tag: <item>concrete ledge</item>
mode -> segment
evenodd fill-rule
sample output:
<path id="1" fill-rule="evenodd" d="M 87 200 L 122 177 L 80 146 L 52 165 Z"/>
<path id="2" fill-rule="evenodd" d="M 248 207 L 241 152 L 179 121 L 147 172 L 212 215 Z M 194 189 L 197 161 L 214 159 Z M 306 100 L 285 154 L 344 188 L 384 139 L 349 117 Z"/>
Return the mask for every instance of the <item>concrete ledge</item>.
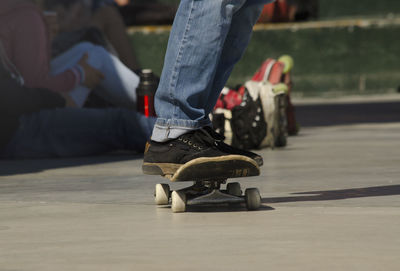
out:
<path id="1" fill-rule="evenodd" d="M 295 31 L 303 29 L 317 29 L 332 28 L 355 27 L 365 28 L 376 27 L 394 26 L 400 25 L 400 17 L 391 17 L 387 18 L 368 18 L 342 19 L 319 21 L 302 22 L 290 23 L 274 23 L 258 24 L 254 26 L 254 31 L 277 30 L 288 30 Z M 168 32 L 172 29 L 170 25 L 164 25 L 160 26 L 156 25 L 150 25 L 148 26 L 135 26 L 127 28 L 128 34 L 140 33 L 149 34 L 158 34 Z"/>
<path id="2" fill-rule="evenodd" d="M 295 63 L 293 74 L 295 85 L 293 95 L 300 97 L 321 97 L 325 96 L 336 97 L 348 95 L 394 93 L 400 85 L 398 78 L 400 71 L 400 40 L 396 38 L 400 33 L 400 18 L 371 19 L 349 19 L 291 24 L 275 24 L 257 25 L 251 42 L 243 58 L 235 68 L 227 85 L 232 86 L 242 84 L 251 77 L 265 59 L 270 57 L 277 58 L 283 54 L 289 54 L 293 56 Z M 143 67 L 154 69 L 157 74 L 161 73 L 169 32 L 169 26 L 150 26 L 129 29 L 135 50 Z"/>

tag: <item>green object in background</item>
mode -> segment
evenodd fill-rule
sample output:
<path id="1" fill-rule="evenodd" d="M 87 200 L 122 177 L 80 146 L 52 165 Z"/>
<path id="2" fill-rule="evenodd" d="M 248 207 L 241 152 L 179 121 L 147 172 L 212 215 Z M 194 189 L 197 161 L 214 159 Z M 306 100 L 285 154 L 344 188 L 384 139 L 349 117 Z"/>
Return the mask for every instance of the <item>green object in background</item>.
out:
<path id="1" fill-rule="evenodd" d="M 284 63 L 283 73 L 285 74 L 291 71 L 294 66 L 294 61 L 292 57 L 286 54 L 279 57 L 278 61 Z"/>
<path id="2" fill-rule="evenodd" d="M 326 19 L 331 19 L 343 17 L 357 17 L 374 16 L 385 17 L 389 14 L 400 14 L 400 0 L 357 0 L 353 1 L 349 0 L 319 0 L 319 18 L 323 20 Z M 168 4 L 178 5 L 181 0 L 157 0 L 157 2 Z M 140 0 L 143 1 L 149 1 L 147 0 Z"/>
<path id="3" fill-rule="evenodd" d="M 295 64 L 292 72 L 294 81 L 293 96 L 334 96 L 352 94 L 384 93 L 395 92 L 400 83 L 400 38 L 400 25 L 389 25 L 382 27 L 339 27 L 304 29 L 295 31 L 290 29 L 282 30 L 265 30 L 255 31 L 250 44 L 243 58 L 236 66 L 228 82 L 228 86 L 235 86 L 249 80 L 265 59 L 271 57 L 277 59 L 283 54 L 287 54 L 293 57 Z M 132 35 L 132 41 L 142 67 L 153 69 L 157 75 L 161 73 L 169 32 L 147 34 L 138 32 Z"/>
<path id="4" fill-rule="evenodd" d="M 310 96 L 319 95 L 333 95 L 390 92 L 397 88 L 400 83 L 399 77 L 400 73 L 400 40 L 396 37 L 400 36 L 400 26 L 391 26 L 383 28 L 339 28 L 309 29 L 294 31 L 289 30 L 259 31 L 255 32 L 249 47 L 242 60 L 233 71 L 230 82 L 236 84 L 248 79 L 266 57 L 278 58 L 283 54 L 288 54 L 293 57 L 296 64 L 293 69 L 294 89 L 294 95 Z"/>
<path id="5" fill-rule="evenodd" d="M 155 33 L 148 34 L 137 32 L 131 35 L 131 40 L 133 45 L 134 51 L 142 68 L 147 68 L 152 69 L 155 74 L 160 75 L 162 70 L 164 58 L 168 42 L 169 32 Z"/>
<path id="6" fill-rule="evenodd" d="M 396 0 L 358 0 L 354 1 L 348 0 L 319 0 L 319 19 L 330 19 L 342 17 L 378 16 L 380 17 L 395 13 L 400 13 L 400 1 Z"/>

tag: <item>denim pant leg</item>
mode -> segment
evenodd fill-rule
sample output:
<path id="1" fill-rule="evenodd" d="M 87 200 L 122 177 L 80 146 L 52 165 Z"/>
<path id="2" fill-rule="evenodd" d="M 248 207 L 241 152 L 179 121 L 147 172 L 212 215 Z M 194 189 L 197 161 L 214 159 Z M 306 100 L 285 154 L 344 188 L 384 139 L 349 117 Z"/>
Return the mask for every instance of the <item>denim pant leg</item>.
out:
<path id="1" fill-rule="evenodd" d="M 175 138 L 189 130 L 198 128 L 211 124 L 205 109 L 211 107 L 209 98 L 214 90 L 213 84 L 225 42 L 231 27 L 231 23 L 234 16 L 246 2 L 246 0 L 182 0 L 177 12 L 170 36 L 159 87 L 157 91 L 155 103 L 158 117 L 151 139 L 158 141 L 165 141 L 170 138 Z M 243 33 L 246 37 L 249 33 Z"/>
<path id="2" fill-rule="evenodd" d="M 261 13 L 265 3 L 251 4 L 248 1 L 239 11 L 235 13 L 232 19 L 231 27 L 226 39 L 218 65 L 215 78 L 212 84 L 210 95 L 208 98 L 209 103 L 205 109 L 206 116 L 211 113 L 219 96 L 221 91 L 225 85 L 235 65 L 242 57 L 250 41 L 252 34 L 252 30 Z"/>
<path id="3" fill-rule="evenodd" d="M 149 138 L 155 122 L 155 118 L 147 118 L 140 114 L 134 111 L 126 109 L 92 109 L 62 108 L 64 109 L 45 110 L 29 115 L 22 116 L 20 120 L 20 125 L 16 133 L 11 141 L 6 147 L 1 156 L 4 158 L 40 158 L 94 155 L 116 150 L 131 150 L 140 152 L 144 151 L 145 143 Z"/>
<path id="4" fill-rule="evenodd" d="M 95 68 L 101 71 L 105 77 L 100 84 L 99 88 L 96 90 L 97 94 L 116 106 L 121 107 L 136 109 L 136 103 L 137 99 L 136 90 L 140 80 L 138 75 L 137 75 L 122 63 L 118 58 L 111 54 L 102 47 L 87 42 L 83 42 L 76 45 L 61 55 L 52 60 L 51 65 L 51 74 L 57 74 L 61 73 L 77 64 L 78 62 L 85 53 L 88 53 L 88 63 Z M 82 85 L 78 85 L 71 93 L 73 95 L 87 97 L 90 90 L 86 87 Z"/>

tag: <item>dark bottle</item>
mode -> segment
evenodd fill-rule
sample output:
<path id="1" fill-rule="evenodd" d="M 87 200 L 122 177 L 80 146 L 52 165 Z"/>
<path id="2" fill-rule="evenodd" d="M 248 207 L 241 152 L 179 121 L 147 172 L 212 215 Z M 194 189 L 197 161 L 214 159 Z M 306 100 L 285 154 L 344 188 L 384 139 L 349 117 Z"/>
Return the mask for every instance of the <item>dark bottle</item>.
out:
<path id="1" fill-rule="evenodd" d="M 142 69 L 139 74 L 140 78 L 140 82 L 138 87 L 136 91 L 137 93 L 137 108 L 138 112 L 142 112 L 146 117 L 152 116 L 156 116 L 154 104 L 154 98 L 158 85 L 159 81 L 158 77 L 154 75 L 151 69 Z"/>

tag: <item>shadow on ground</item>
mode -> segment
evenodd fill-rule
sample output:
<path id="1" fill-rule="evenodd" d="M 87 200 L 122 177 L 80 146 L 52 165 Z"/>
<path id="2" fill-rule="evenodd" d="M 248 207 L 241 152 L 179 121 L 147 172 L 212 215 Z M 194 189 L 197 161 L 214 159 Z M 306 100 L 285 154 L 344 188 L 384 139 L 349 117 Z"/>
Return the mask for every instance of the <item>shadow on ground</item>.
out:
<path id="1" fill-rule="evenodd" d="M 7 176 L 20 174 L 37 173 L 45 170 L 52 169 L 72 167 L 87 165 L 93 165 L 103 163 L 108 163 L 138 159 L 143 159 L 143 154 L 121 153 L 117 153 L 115 154 L 111 154 L 99 156 L 85 157 L 62 158 L 56 159 L 43 159 L 21 160 L 0 160 L 0 176 Z"/>
<path id="2" fill-rule="evenodd" d="M 308 127 L 325 126 L 370 123 L 381 123 L 400 122 L 400 102 L 372 102 L 368 103 L 360 103 L 338 104 L 305 105 L 296 105 L 296 117 L 299 123 L 303 127 Z"/>
<path id="3" fill-rule="evenodd" d="M 241 204 L 232 204 L 234 205 L 226 204 L 216 204 L 192 206 L 187 206 L 186 212 L 189 213 L 219 213 L 240 212 L 248 212 L 244 203 Z M 275 209 L 269 206 L 263 205 L 261 205 L 259 209 L 255 210 L 258 211 L 271 211 L 275 210 Z M 164 209 L 172 212 L 171 209 L 170 211 L 171 207 L 170 205 L 166 206 L 158 206 L 159 209 L 162 210 Z"/>
<path id="4" fill-rule="evenodd" d="M 369 103 L 339 104 L 309 105 L 300 105 L 296 106 L 296 117 L 299 123 L 303 127 L 309 127 L 350 124 L 363 123 L 377 123 L 400 122 L 400 102 L 373 102 Z M 49 169 L 72 167 L 77 166 L 137 159 L 142 159 L 143 155 L 133 154 L 117 154 L 89 157 L 68 158 L 56 159 L 22 160 L 0 160 L 0 176 L 6 176 L 19 174 L 34 173 Z"/>
<path id="5" fill-rule="evenodd" d="M 357 188 L 340 190 L 320 191 L 316 191 L 293 193 L 296 196 L 268 198 L 261 198 L 262 206 L 256 211 L 271 211 L 276 210 L 272 207 L 267 205 L 267 204 L 296 202 L 319 201 L 329 201 L 356 198 L 389 196 L 400 195 L 400 185 L 391 185 L 389 186 L 381 186 L 361 188 Z M 244 204 L 240 204 L 235 206 L 225 205 L 203 206 L 188 206 L 187 212 L 205 212 L 209 213 L 224 212 L 240 212 L 247 211 Z M 162 208 L 171 208 L 169 206 Z"/>
<path id="6" fill-rule="evenodd" d="M 315 191 L 296 193 L 291 194 L 294 195 L 301 195 L 299 196 L 282 197 L 270 198 L 263 198 L 261 202 L 266 204 L 277 203 L 303 202 L 310 201 L 327 201 L 349 199 L 353 198 L 374 197 L 387 196 L 400 195 L 400 185 L 391 185 L 389 186 L 383 186 L 360 188 L 346 189 L 342 190 L 320 191 Z"/>

